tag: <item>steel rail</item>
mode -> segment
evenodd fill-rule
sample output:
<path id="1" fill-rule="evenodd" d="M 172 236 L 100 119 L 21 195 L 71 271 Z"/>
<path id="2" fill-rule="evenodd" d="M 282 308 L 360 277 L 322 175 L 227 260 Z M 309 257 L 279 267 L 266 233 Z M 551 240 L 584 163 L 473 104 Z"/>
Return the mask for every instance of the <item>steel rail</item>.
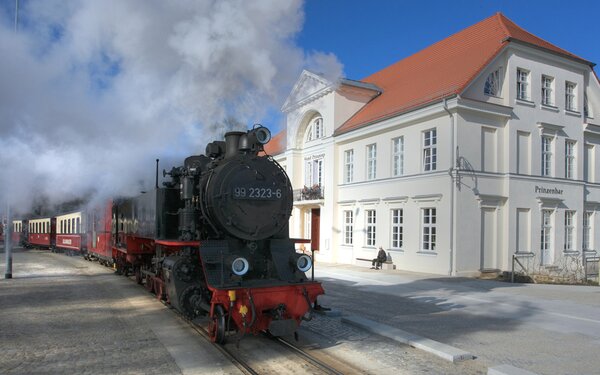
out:
<path id="1" fill-rule="evenodd" d="M 341 372 L 328 365 L 322 361 L 309 354 L 305 351 L 292 343 L 280 337 L 273 337 L 274 340 L 278 342 L 283 346 L 287 348 L 291 351 L 297 354 L 305 360 L 314 366 L 328 374 L 341 375 L 345 374 Z"/>

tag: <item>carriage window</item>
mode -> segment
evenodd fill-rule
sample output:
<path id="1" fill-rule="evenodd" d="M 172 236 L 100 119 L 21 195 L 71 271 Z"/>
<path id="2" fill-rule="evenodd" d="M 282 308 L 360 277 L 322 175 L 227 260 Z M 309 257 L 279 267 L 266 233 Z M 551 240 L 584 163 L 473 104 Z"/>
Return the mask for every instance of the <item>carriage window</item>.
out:
<path id="1" fill-rule="evenodd" d="M 80 233 L 81 225 L 80 218 L 77 218 L 76 223 L 76 233 Z"/>

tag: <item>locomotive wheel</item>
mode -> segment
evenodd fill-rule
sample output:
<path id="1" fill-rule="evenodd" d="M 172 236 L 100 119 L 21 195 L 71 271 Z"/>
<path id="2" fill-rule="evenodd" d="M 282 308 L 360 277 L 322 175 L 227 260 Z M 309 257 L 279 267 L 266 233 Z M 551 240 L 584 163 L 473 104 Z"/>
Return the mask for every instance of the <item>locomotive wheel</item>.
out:
<path id="1" fill-rule="evenodd" d="M 212 342 L 219 344 L 223 344 L 225 341 L 225 313 L 223 307 L 220 305 L 216 305 L 214 309 L 214 314 L 210 318 L 208 329 L 208 333 L 210 338 Z"/>

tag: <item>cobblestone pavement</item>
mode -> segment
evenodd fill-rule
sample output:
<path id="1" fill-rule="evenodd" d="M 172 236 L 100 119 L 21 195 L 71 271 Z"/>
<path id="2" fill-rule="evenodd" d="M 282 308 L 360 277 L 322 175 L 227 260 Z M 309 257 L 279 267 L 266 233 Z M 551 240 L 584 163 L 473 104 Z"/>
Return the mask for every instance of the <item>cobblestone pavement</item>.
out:
<path id="1" fill-rule="evenodd" d="M 236 368 L 217 357 L 200 363 L 187 363 L 204 347 L 192 333 L 191 344 L 184 342 L 177 317 L 133 282 L 123 277 L 118 277 L 110 270 L 77 257 L 69 257 L 44 251 L 16 251 L 12 280 L 0 280 L 0 374 L 214 374 L 239 373 Z M 317 315 L 312 321 L 303 323 L 300 329 L 300 342 L 308 349 L 320 349 L 321 355 L 332 356 L 351 370 L 344 373 L 385 374 L 483 374 L 487 370 L 480 362 L 470 361 L 454 364 L 427 353 L 344 324 L 339 317 Z M 332 286 L 327 292 L 331 303 L 339 291 Z M 361 295 L 359 300 L 364 302 L 368 296 Z M 345 301 L 356 306 L 356 301 Z M 0 273 L 4 273 L 1 263 Z"/>
<path id="2" fill-rule="evenodd" d="M 506 364 L 540 374 L 600 374 L 600 358 L 597 354 L 600 334 L 600 291 L 599 287 L 552 285 L 514 284 L 491 281 L 409 273 L 400 271 L 376 271 L 361 267 L 320 263 L 316 269 L 317 278 L 322 281 L 326 294 L 320 300 L 321 305 L 333 307 L 344 314 L 356 315 L 401 329 L 468 351 L 478 357 L 475 361 L 486 367 Z"/>
<path id="3" fill-rule="evenodd" d="M 156 310 L 135 300 L 135 293 L 142 294 L 147 293 L 129 280 L 115 276 L 112 271 L 78 257 L 73 257 L 36 250 L 22 251 L 17 250 L 14 255 L 13 280 L 0 280 L 0 374 L 181 374 L 182 370 L 157 335 L 147 323 L 148 315 L 156 315 Z M 130 285 L 137 289 L 133 295 L 123 295 L 122 285 Z M 151 305 L 156 306 L 174 319 L 178 318 L 159 303 L 151 301 Z M 184 373 L 203 373 L 192 368 L 185 368 Z M 4 269 L 0 268 L 3 276 Z"/>
<path id="4" fill-rule="evenodd" d="M 365 373 L 380 374 L 453 374 L 469 375 L 474 374 L 485 374 L 487 369 L 483 364 L 471 360 L 454 364 L 433 355 L 403 344 L 370 333 L 343 323 L 340 317 L 331 317 L 318 314 L 312 321 L 302 323 L 301 336 L 303 342 L 310 346 L 317 342 L 324 351 L 342 361 L 350 364 L 357 368 L 363 369 Z"/>

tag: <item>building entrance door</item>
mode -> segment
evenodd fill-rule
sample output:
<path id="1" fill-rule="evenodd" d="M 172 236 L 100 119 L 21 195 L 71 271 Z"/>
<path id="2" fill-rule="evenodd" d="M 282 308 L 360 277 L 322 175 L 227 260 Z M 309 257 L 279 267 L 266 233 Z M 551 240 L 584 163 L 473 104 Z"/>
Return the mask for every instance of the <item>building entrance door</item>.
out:
<path id="1" fill-rule="evenodd" d="M 311 210 L 311 250 L 319 250 L 320 232 L 320 208 L 316 208 Z"/>
<path id="2" fill-rule="evenodd" d="M 496 209 L 492 208 L 483 208 L 482 210 L 481 253 L 481 270 L 487 270 L 496 269 L 497 265 L 496 261 L 497 257 L 497 240 Z"/>

